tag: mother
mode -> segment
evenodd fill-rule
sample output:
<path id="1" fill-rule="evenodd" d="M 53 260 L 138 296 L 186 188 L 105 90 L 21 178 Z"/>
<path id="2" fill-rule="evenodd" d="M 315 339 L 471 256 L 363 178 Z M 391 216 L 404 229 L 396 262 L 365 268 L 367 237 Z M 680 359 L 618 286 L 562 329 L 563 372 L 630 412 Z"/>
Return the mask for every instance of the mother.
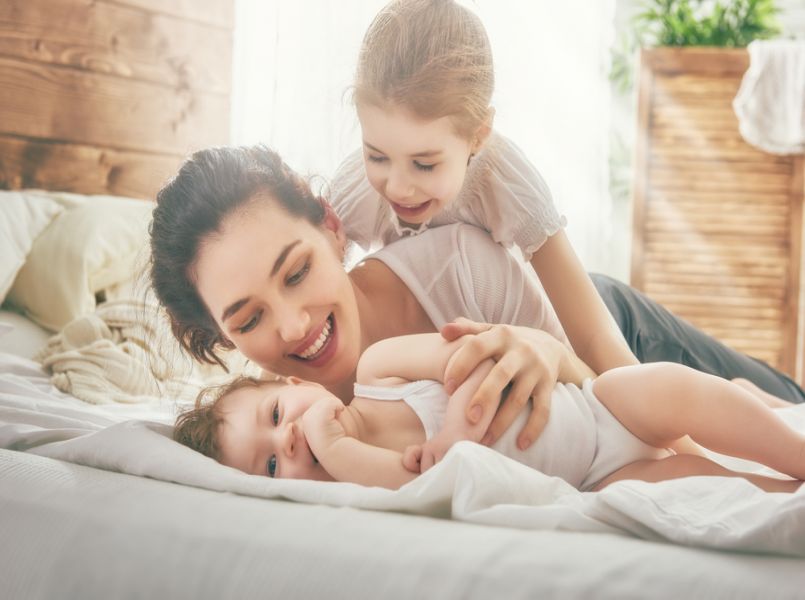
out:
<path id="1" fill-rule="evenodd" d="M 475 320 L 450 327 L 447 336 L 465 332 L 480 333 L 456 360 L 448 376 L 459 382 L 481 359 L 491 356 L 498 362 L 478 393 L 484 411 L 497 409 L 502 388 L 511 383 L 513 388 L 491 427 L 488 441 L 494 441 L 533 394 L 536 409 L 517 442 L 523 447 L 534 441 L 546 419 L 548 394 L 556 381 L 559 361 L 572 350 L 545 295 L 508 252 L 493 242 L 484 231 L 465 225 L 445 226 L 390 244 L 347 273 L 342 262 L 347 242 L 340 222 L 327 203 L 313 195 L 306 183 L 266 147 L 216 147 L 195 153 L 159 193 L 151 227 L 152 283 L 157 296 L 169 314 L 174 335 L 197 361 L 220 362 L 217 350 L 235 348 L 265 370 L 319 382 L 343 398 L 350 398 L 360 352 L 375 341 L 397 335 L 435 331 L 461 316 Z M 786 400 L 802 401 L 802 392 L 795 384 L 766 365 L 725 348 L 624 285 L 607 278 L 597 277 L 593 280 L 641 361 L 672 360 L 727 377 L 742 376 Z"/>

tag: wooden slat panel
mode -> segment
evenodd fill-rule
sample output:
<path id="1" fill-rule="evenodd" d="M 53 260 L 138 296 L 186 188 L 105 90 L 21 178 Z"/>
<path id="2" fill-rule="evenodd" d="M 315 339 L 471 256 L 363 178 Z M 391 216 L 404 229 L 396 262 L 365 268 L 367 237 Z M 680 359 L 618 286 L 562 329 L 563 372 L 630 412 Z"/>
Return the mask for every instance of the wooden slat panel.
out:
<path id="1" fill-rule="evenodd" d="M 232 29 L 234 25 L 234 0 L 96 0 L 108 3 L 132 6 L 152 12 L 170 15 L 191 21 L 196 21 L 217 27 L 228 29 Z"/>
<path id="2" fill-rule="evenodd" d="M 182 155 L 203 146 L 228 142 L 228 127 L 229 97 L 184 90 L 176 91 L 149 83 L 126 80 L 116 77 L 72 70 L 0 57 L 0 133 L 121 149 L 157 152 Z"/>
<path id="3" fill-rule="evenodd" d="M 793 329 L 798 317 L 791 307 L 799 292 L 802 162 L 790 157 L 771 156 L 747 144 L 740 136 L 732 102 L 749 62 L 746 50 L 697 49 L 651 49 L 641 53 L 641 62 L 635 196 L 633 281 L 650 295 L 676 313 L 731 346 L 793 373 Z"/>
<path id="4" fill-rule="evenodd" d="M 669 73 L 706 74 L 719 78 L 734 76 L 741 76 L 749 66 L 749 60 L 748 53 L 743 49 L 733 49 L 701 47 L 694 47 L 676 48 L 669 47 L 660 49 L 644 50 L 641 54 L 641 62 L 646 64 L 652 71 L 665 74 Z"/>
<path id="5" fill-rule="evenodd" d="M 0 187 L 7 189 L 38 188 L 89 194 L 109 194 L 148 199 L 153 199 L 161 185 L 176 172 L 183 159 L 179 156 L 160 155 L 124 152 L 96 147 L 33 141 L 0 136 Z"/>
<path id="6" fill-rule="evenodd" d="M 7 0 L 0 4 L 0 54 L 26 59 L 165 84 L 177 88 L 203 89 L 208 92 L 227 93 L 231 86 L 232 32 L 129 7 L 90 0 Z"/>

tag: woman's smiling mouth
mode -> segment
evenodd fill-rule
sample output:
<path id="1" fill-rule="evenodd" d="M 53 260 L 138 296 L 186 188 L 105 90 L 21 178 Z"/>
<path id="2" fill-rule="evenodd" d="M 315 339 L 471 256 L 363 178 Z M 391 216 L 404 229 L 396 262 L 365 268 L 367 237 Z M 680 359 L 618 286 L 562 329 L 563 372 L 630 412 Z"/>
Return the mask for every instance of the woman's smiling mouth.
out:
<path id="1" fill-rule="evenodd" d="M 409 220 L 413 218 L 419 217 L 426 213 L 434 200 L 429 200 L 422 203 L 414 205 L 403 205 L 393 202 L 389 202 L 396 214 L 405 220 Z"/>
<path id="2" fill-rule="evenodd" d="M 307 337 L 291 356 L 296 359 L 311 363 L 317 366 L 329 360 L 335 348 L 335 322 L 334 315 L 331 313 L 318 331 L 311 332 Z"/>

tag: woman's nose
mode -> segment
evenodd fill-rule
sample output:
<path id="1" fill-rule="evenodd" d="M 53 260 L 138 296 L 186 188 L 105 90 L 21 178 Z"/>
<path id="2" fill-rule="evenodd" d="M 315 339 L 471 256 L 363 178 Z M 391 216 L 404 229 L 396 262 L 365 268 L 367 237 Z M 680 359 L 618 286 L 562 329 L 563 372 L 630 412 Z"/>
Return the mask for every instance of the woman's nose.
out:
<path id="1" fill-rule="evenodd" d="M 307 334 L 310 326 L 310 319 L 309 314 L 305 311 L 288 310 L 278 315 L 280 335 L 285 342 L 301 341 Z"/>

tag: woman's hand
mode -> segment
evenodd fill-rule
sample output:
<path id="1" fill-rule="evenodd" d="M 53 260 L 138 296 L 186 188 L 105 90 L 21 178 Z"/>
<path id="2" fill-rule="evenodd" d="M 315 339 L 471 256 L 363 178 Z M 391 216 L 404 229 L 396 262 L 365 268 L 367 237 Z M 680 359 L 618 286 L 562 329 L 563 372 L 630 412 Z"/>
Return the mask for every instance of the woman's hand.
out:
<path id="1" fill-rule="evenodd" d="M 469 404 L 466 415 L 470 422 L 477 423 L 484 411 L 498 411 L 481 442 L 490 446 L 506 431 L 520 411 L 526 407 L 530 398 L 533 402 L 533 409 L 526 425 L 519 434 L 517 444 L 520 449 L 525 450 L 535 441 L 547 423 L 550 409 L 551 393 L 557 381 L 563 361 L 570 351 L 560 341 L 543 331 L 531 328 L 506 325 L 490 325 L 461 318 L 444 326 L 440 332 L 449 342 L 463 335 L 474 334 L 451 358 L 445 370 L 445 386 L 448 393 L 452 393 L 480 362 L 490 357 L 497 363 L 481 384 Z M 503 390 L 512 384 L 505 402 L 500 405 Z"/>

